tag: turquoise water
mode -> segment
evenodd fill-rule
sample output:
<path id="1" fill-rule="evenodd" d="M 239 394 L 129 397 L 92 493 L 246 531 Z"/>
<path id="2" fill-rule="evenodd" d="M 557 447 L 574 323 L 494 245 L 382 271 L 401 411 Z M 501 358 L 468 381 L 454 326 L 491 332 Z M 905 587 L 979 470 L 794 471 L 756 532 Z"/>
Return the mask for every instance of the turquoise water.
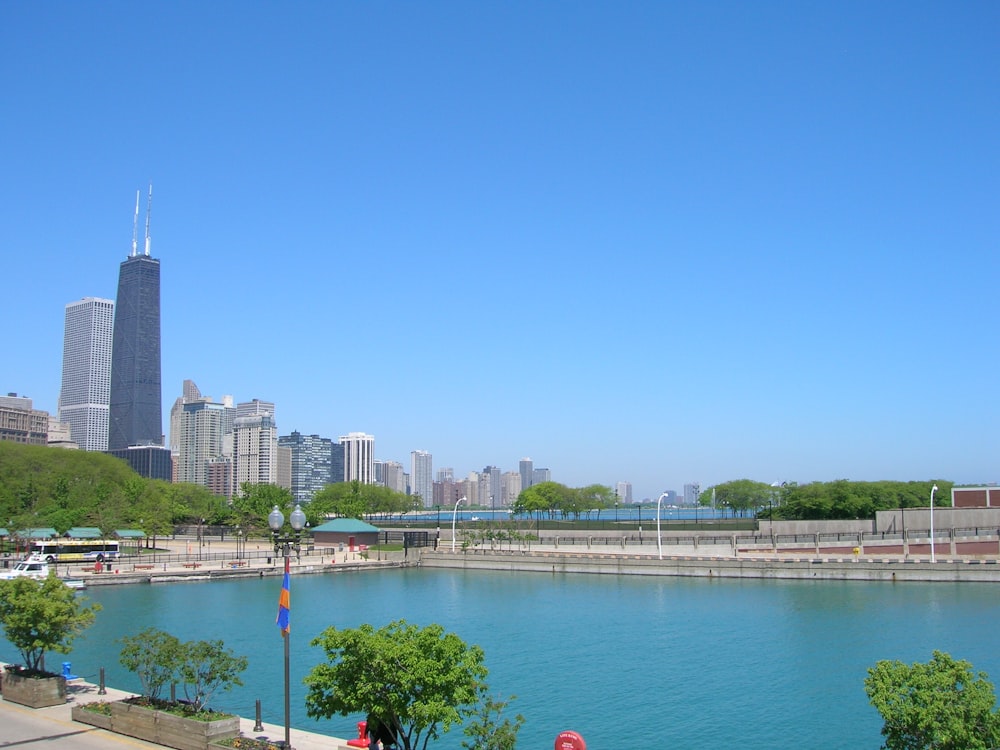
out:
<path id="1" fill-rule="evenodd" d="M 692 750 L 725 748 L 810 750 L 879 748 L 881 721 L 865 699 L 862 682 L 867 668 L 880 659 L 927 660 L 935 647 L 967 660 L 1000 682 L 1000 639 L 995 587 L 987 584 L 911 584 L 756 581 L 439 571 L 420 569 L 292 577 L 292 725 L 343 737 L 353 736 L 354 717 L 318 722 L 304 716 L 302 677 L 323 657 L 308 641 L 330 624 L 348 628 L 368 621 L 378 627 L 400 617 L 417 624 L 437 623 L 484 648 L 495 693 L 519 696 L 512 707 L 527 717 L 518 745 L 527 750 L 551 747 L 558 732 L 574 728 L 594 750 L 644 739 L 642 746 Z M 251 658 L 243 689 L 218 696 L 213 705 L 252 717 L 255 698 L 263 699 L 265 721 L 282 724 L 282 641 L 274 623 L 281 580 L 272 578 L 218 582 L 100 587 L 86 593 L 105 608 L 69 657 L 75 673 L 96 682 L 98 667 L 106 666 L 108 685 L 137 690 L 137 681 L 117 664 L 118 638 L 153 625 L 185 639 L 223 639 L 228 647 Z M 455 730 L 433 747 L 458 750 L 464 737 Z M 17 660 L 10 645 L 0 641 L 0 659 Z M 50 668 L 64 657 L 50 654 Z"/>

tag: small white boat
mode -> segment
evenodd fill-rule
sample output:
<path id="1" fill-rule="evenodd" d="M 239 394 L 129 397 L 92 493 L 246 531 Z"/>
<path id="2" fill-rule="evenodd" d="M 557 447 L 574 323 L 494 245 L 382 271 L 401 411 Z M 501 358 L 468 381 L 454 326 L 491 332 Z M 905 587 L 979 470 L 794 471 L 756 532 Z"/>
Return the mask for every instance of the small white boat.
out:
<path id="1" fill-rule="evenodd" d="M 16 562 L 11 570 L 0 572 L 0 579 L 8 580 L 20 577 L 27 577 L 40 580 L 48 577 L 52 571 L 47 561 L 30 557 Z M 60 578 L 64 584 L 73 589 L 82 589 L 86 588 L 85 580 L 79 579 Z"/>

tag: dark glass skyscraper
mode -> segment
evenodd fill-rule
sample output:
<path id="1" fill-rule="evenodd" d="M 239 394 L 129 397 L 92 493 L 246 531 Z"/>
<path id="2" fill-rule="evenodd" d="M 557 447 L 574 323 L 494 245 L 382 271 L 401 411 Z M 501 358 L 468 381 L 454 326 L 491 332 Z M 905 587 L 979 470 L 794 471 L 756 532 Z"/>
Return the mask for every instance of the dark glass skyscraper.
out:
<path id="1" fill-rule="evenodd" d="M 147 212 L 145 254 L 138 254 L 134 235 L 131 255 L 121 264 L 114 318 L 110 398 L 109 452 L 141 445 L 163 445 L 161 395 L 160 322 L 160 262 L 150 256 L 149 220 Z"/>

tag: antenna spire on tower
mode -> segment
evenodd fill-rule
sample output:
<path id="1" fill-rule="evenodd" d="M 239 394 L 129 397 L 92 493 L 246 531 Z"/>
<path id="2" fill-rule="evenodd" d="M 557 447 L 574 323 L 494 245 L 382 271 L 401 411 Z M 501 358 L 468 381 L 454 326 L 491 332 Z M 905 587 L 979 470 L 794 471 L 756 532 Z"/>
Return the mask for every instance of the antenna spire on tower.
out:
<path id="1" fill-rule="evenodd" d="M 144 253 L 146 257 L 150 256 L 151 247 L 150 226 L 150 221 L 152 197 L 152 184 L 150 181 L 147 209 L 147 213 L 145 231 L 145 248 Z"/>
<path id="2" fill-rule="evenodd" d="M 131 256 L 137 256 L 137 226 L 139 210 L 139 191 L 137 188 L 133 228 L 133 234 L 131 252 Z"/>

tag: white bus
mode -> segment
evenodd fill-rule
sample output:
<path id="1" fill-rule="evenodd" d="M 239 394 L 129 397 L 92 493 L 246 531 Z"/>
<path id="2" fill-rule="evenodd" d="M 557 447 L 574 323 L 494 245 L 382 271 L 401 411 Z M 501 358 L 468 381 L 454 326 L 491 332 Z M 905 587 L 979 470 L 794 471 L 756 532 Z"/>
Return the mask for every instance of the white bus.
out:
<path id="1" fill-rule="evenodd" d="M 43 559 L 49 562 L 88 561 L 95 561 L 104 562 L 118 559 L 120 551 L 118 540 L 94 539 L 50 539 L 31 541 L 29 550 L 32 557 Z"/>

